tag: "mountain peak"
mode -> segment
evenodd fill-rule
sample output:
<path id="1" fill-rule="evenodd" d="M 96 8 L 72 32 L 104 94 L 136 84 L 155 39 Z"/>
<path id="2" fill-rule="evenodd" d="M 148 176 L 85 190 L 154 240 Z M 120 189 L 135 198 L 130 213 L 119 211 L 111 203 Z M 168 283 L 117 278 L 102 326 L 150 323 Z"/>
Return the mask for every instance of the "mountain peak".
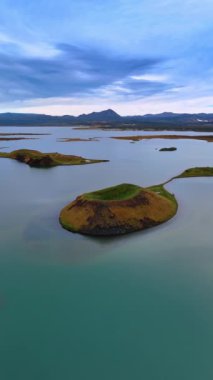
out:
<path id="1" fill-rule="evenodd" d="M 82 120 L 95 121 L 100 121 L 107 122 L 107 121 L 111 122 L 119 120 L 121 117 L 121 116 L 111 109 L 107 109 L 99 112 L 94 112 L 87 114 L 83 114 L 78 117 L 78 119 Z"/>
<path id="2" fill-rule="evenodd" d="M 113 110 L 112 109 L 109 109 L 101 111 L 102 113 L 115 115 L 120 116 L 120 115 Z"/>

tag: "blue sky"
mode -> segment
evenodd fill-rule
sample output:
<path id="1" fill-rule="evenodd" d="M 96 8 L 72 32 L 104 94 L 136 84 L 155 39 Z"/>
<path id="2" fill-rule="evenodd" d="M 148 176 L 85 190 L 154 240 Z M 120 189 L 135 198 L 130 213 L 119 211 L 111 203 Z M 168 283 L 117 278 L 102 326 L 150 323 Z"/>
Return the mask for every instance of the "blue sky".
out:
<path id="1" fill-rule="evenodd" d="M 29 112 L 57 114 L 78 114 L 111 107 L 121 114 L 133 114 L 156 113 L 165 111 L 182 112 L 213 112 L 213 4 L 212 0 L 184 0 L 121 0 L 62 0 L 58 1 L 54 0 L 0 0 L 0 111 Z"/>

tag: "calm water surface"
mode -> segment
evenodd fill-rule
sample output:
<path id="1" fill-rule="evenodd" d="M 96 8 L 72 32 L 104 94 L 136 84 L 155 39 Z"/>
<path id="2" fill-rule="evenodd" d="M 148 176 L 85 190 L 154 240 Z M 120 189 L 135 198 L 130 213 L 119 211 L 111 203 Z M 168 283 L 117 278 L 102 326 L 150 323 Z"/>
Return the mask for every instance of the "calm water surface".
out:
<path id="1" fill-rule="evenodd" d="M 191 166 L 213 166 L 213 144 L 194 140 L 147 140 L 136 143 L 109 139 L 112 135 L 143 134 L 139 132 L 82 131 L 65 128 L 24 128 L 26 132 L 45 132 L 51 134 L 35 140 L 0 142 L 0 147 L 8 147 L 8 151 L 20 148 L 26 148 L 77 154 L 90 158 L 110 159 L 110 163 L 70 167 L 59 167 L 47 170 L 31 168 L 15 161 L 0 159 L 0 208 L 1 212 L 0 225 L 0 380 L 65 380 L 69 379 L 78 380 L 213 380 L 212 354 L 213 350 L 213 206 L 212 198 L 213 179 L 203 178 L 174 181 L 166 187 L 175 194 L 179 203 L 179 210 L 175 218 L 160 227 L 122 237 L 105 239 L 85 237 L 67 232 L 59 226 L 58 217 L 60 209 L 80 193 L 124 182 L 135 183 L 144 186 L 159 183 Z M 100 141 L 94 142 L 63 143 L 56 140 L 64 137 L 97 137 Z M 159 153 L 158 148 L 176 146 L 179 150 L 169 153 Z M 18 128 L 0 128 L 0 132 L 24 132 Z"/>

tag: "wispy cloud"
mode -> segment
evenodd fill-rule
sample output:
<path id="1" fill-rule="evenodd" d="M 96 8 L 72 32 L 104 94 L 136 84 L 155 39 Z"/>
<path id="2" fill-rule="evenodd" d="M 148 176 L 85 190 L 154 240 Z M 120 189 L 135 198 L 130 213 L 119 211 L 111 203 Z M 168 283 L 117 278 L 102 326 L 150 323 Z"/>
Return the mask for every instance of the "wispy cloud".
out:
<path id="1" fill-rule="evenodd" d="M 131 79 L 138 81 L 142 81 L 159 82 L 164 82 L 168 81 L 168 76 L 159 74 L 143 74 L 141 75 L 135 75 L 131 76 Z"/>
<path id="2" fill-rule="evenodd" d="M 60 54 L 60 50 L 59 50 L 54 46 L 44 42 L 35 41 L 34 43 L 30 43 L 25 41 L 20 40 L 17 38 L 15 38 L 3 33 L 0 33 L 0 51 L 5 54 L 6 53 L 10 55 L 14 55 L 14 53 L 18 54 L 20 56 L 45 59 L 48 58 L 53 58 Z"/>
<path id="3" fill-rule="evenodd" d="M 80 48 L 66 44 L 60 44 L 55 47 L 56 55 L 46 56 L 35 56 L 30 53 L 28 57 L 23 56 L 17 56 L 15 62 L 9 53 L 0 53 L 0 70 L 1 74 L 0 81 L 0 97 L 1 101 L 17 99 L 17 95 L 20 99 L 33 98 L 67 96 L 79 95 L 84 96 L 105 90 L 110 89 L 116 94 L 132 92 L 133 88 L 137 92 L 136 86 L 125 78 L 131 78 L 131 74 L 139 70 L 145 72 L 153 67 L 161 61 L 159 58 L 136 58 L 132 59 L 111 55 L 107 55 L 99 51 Z M 146 85 L 142 86 L 144 92 L 146 87 L 151 91 L 155 91 L 154 86 Z M 117 84 L 118 80 L 126 81 L 126 87 Z M 36 46 L 34 52 L 37 52 Z"/>

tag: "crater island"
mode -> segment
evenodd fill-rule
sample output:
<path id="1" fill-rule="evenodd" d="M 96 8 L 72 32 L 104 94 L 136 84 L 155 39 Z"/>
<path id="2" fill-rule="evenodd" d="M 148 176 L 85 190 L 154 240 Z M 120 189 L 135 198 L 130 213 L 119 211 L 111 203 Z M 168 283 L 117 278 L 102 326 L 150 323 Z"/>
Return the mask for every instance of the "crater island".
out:
<path id="1" fill-rule="evenodd" d="M 59 221 L 64 228 L 70 231 L 88 235 L 107 236 L 120 235 L 156 226 L 169 220 L 176 214 L 178 206 L 175 196 L 166 190 L 164 186 L 173 180 L 181 178 L 213 176 L 213 167 L 194 167 L 186 170 L 179 175 L 161 184 L 145 188 L 131 184 L 123 184 L 93 192 L 83 194 L 79 196 L 72 202 L 63 208 L 59 217 Z"/>
<path id="2" fill-rule="evenodd" d="M 130 184 L 122 184 L 117 186 L 108 188 L 91 193 L 87 193 L 77 197 L 75 201 L 71 203 L 62 210 L 60 216 L 60 223 L 64 228 L 74 232 L 91 235 L 99 235 L 106 236 L 119 235 L 155 226 L 168 220 L 174 216 L 177 210 L 177 203 L 175 197 L 161 186 L 152 189 L 148 188 L 142 188 L 138 186 Z"/>

